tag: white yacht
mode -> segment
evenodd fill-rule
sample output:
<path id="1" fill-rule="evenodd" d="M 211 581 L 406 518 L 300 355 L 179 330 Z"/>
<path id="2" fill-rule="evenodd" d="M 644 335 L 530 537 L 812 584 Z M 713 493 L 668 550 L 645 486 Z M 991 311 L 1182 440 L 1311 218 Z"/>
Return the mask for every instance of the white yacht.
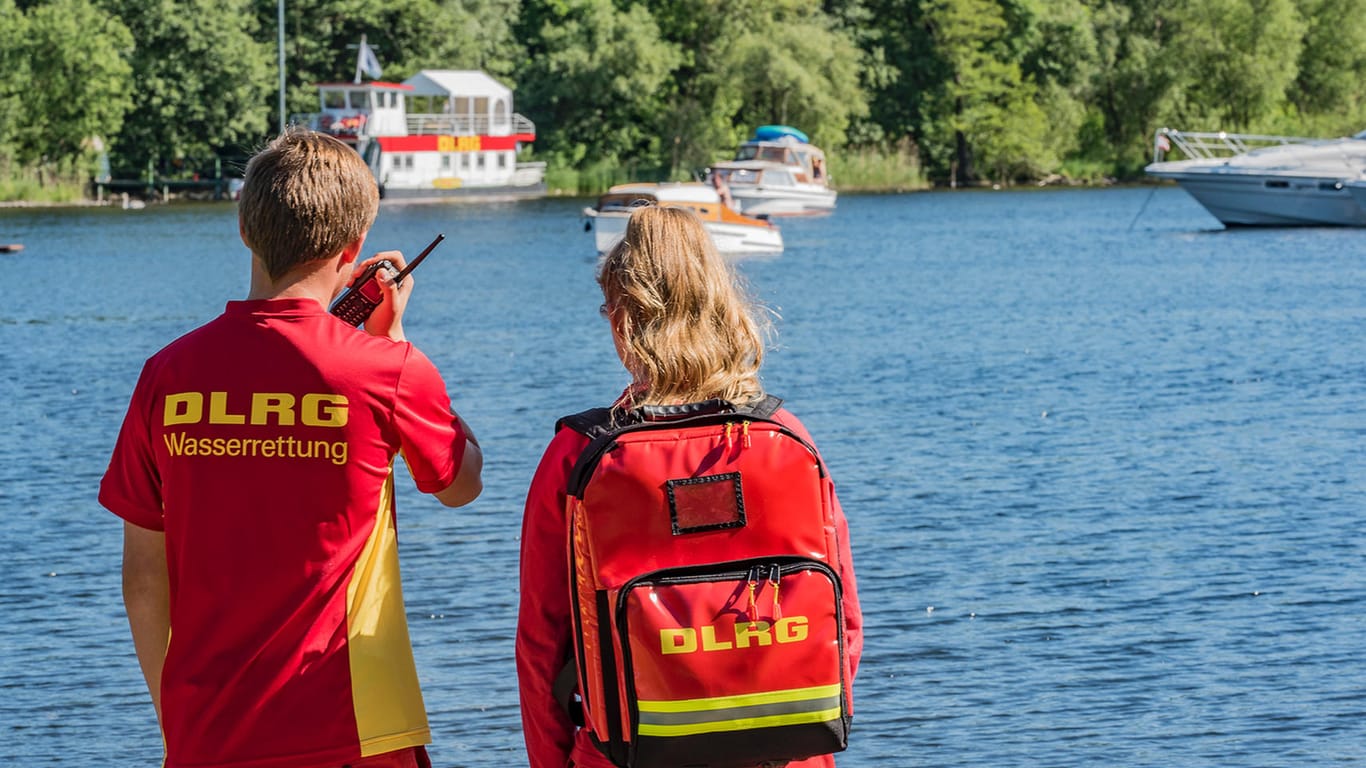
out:
<path id="1" fill-rule="evenodd" d="M 706 180 L 724 193 L 728 191 L 735 208 L 748 216 L 792 216 L 830 213 L 835 208 L 837 192 L 829 186 L 829 175 L 824 152 L 811 144 L 803 132 L 787 126 L 759 126 L 751 140 L 740 145 L 733 160 L 716 163 L 707 173 Z"/>
<path id="2" fill-rule="evenodd" d="M 1364 210 L 1366 210 L 1366 170 L 1359 177 L 1347 183 L 1348 190 L 1358 205 Z"/>
<path id="3" fill-rule="evenodd" d="M 1349 190 L 1349 184 L 1366 172 L 1366 130 L 1352 137 L 1325 139 L 1240 134 L 1183 132 L 1164 128 L 1156 133 L 1154 143 L 1154 162 L 1144 169 L 1151 176 L 1175 181 L 1226 226 L 1366 226 L 1366 209 Z M 1168 152 L 1179 151 L 1185 159 L 1172 161 L 1163 159 Z"/>

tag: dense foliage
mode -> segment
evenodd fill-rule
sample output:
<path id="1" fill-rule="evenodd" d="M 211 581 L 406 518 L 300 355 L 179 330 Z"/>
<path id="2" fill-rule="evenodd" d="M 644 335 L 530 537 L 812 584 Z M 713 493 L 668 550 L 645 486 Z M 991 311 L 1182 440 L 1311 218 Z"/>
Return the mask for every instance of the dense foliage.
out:
<path id="1" fill-rule="evenodd" d="M 1136 175 L 1147 158 L 1156 127 L 1340 136 L 1366 128 L 1366 0 L 638 0 L 284 0 L 287 112 L 315 110 L 314 82 L 349 80 L 362 34 L 376 47 L 387 80 L 399 80 L 423 68 L 482 68 L 516 88 L 518 109 L 539 126 L 534 154 L 562 170 L 628 166 L 681 176 L 725 154 L 757 124 L 796 124 L 829 150 L 912 157 L 936 180 L 968 183 L 1063 176 Z M 276 20 L 281 0 L 0 0 L 0 167 L 0 179 L 18 172 L 87 175 L 100 148 L 110 149 L 116 175 L 188 173 L 247 154 L 279 128 Z"/>

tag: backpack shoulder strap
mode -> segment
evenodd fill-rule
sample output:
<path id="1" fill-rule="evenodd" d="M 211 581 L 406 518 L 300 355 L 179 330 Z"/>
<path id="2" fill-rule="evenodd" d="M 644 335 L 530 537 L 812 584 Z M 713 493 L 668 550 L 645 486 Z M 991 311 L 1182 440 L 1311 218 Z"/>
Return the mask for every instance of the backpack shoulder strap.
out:
<path id="1" fill-rule="evenodd" d="M 743 410 L 756 417 L 766 419 L 771 418 L 781 407 L 783 400 L 773 395 L 765 395 L 765 397 L 753 405 Z"/>
<path id="2" fill-rule="evenodd" d="M 717 399 L 680 405 L 661 405 L 643 406 L 629 412 L 607 407 L 594 408 L 560 418 L 556 423 L 556 431 L 567 428 L 594 439 L 629 426 L 646 423 L 677 421 L 718 413 L 731 413 L 769 420 L 781 407 L 783 399 L 766 394 L 762 399 L 751 405 L 737 407 L 725 400 Z"/>
<path id="3" fill-rule="evenodd" d="M 595 439 L 611 431 L 614 422 L 612 408 L 598 407 L 563 417 L 556 422 L 555 432 L 567 428 L 571 429 L 590 438 Z"/>

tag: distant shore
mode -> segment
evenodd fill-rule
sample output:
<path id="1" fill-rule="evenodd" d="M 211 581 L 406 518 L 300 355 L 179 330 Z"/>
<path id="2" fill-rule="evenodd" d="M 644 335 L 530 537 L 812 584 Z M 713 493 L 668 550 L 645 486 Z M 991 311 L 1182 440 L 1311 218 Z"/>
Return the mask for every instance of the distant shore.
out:
<path id="1" fill-rule="evenodd" d="M 0 208 L 40 208 L 63 207 L 101 207 L 113 205 L 111 201 L 80 200 L 64 201 L 30 201 L 20 200 L 18 201 L 0 201 Z"/>

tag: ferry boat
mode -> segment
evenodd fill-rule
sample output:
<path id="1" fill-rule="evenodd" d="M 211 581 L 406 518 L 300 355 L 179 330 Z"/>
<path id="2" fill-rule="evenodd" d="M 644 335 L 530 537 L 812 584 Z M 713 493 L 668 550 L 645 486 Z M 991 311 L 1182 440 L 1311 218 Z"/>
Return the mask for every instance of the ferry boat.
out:
<path id="1" fill-rule="evenodd" d="M 630 214 L 636 207 L 647 205 L 688 208 L 698 216 L 720 253 L 731 256 L 781 253 L 784 247 L 780 229 L 767 220 L 743 215 L 723 204 L 717 191 L 708 184 L 689 182 L 685 183 L 638 183 L 615 185 L 600 197 L 596 205 L 585 209 L 584 213 L 592 222 L 596 249 L 600 255 L 605 254 L 623 238 Z"/>
<path id="2" fill-rule="evenodd" d="M 453 199 L 492 200 L 543 197 L 545 163 L 518 163 L 517 150 L 535 140 L 535 125 L 513 110 L 513 91 L 484 72 L 472 70 L 423 70 L 400 83 L 378 81 L 318 84 L 320 112 L 296 116 L 292 121 L 330 134 L 355 147 L 368 164 L 386 200 L 424 201 Z"/>

